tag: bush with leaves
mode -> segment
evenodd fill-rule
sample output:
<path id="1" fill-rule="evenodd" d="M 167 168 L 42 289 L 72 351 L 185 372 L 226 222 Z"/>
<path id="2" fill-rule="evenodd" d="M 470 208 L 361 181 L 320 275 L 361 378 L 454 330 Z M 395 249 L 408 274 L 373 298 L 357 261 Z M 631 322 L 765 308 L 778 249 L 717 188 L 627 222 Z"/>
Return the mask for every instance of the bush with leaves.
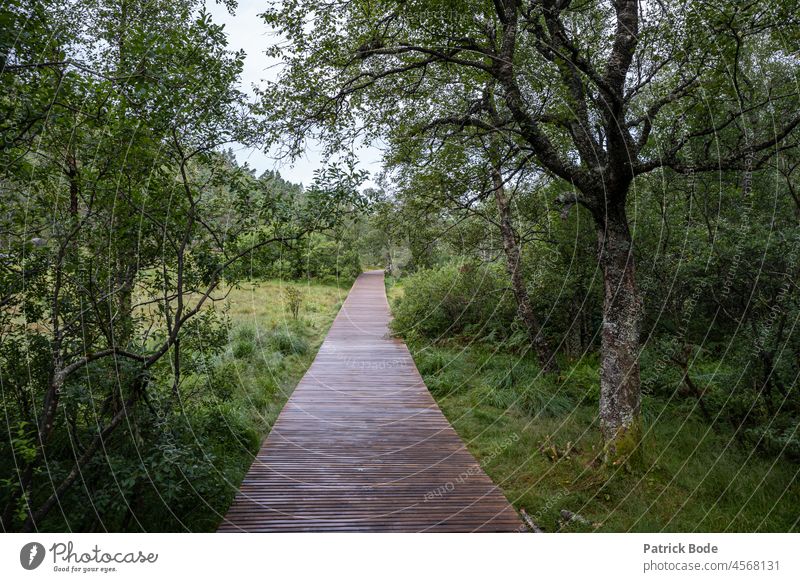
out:
<path id="1" fill-rule="evenodd" d="M 509 336 L 515 316 L 515 307 L 499 265 L 484 264 L 469 262 L 453 262 L 441 268 L 423 269 L 406 278 L 403 285 L 403 296 L 397 300 L 394 310 L 393 329 L 404 336 L 411 333 L 434 340 L 461 335 L 477 338 L 495 337 L 499 340 Z"/>

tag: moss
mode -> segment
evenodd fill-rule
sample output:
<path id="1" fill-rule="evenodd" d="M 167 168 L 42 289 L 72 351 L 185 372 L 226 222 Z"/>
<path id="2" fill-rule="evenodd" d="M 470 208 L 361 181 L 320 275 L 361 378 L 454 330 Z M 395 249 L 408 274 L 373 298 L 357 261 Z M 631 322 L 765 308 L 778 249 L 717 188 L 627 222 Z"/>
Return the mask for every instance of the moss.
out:
<path id="1" fill-rule="evenodd" d="M 604 444 L 604 457 L 605 463 L 613 465 L 625 465 L 629 468 L 640 467 L 643 459 L 643 445 L 642 438 L 643 434 L 641 416 L 637 416 L 628 427 L 620 427 L 612 438 L 606 438 Z"/>

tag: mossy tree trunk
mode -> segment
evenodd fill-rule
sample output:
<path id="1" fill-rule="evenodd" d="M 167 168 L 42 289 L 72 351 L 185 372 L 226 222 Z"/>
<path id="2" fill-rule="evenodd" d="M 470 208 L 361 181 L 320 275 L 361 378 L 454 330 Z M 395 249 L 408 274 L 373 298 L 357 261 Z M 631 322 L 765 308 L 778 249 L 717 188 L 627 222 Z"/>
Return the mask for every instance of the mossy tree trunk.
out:
<path id="1" fill-rule="evenodd" d="M 638 447 L 641 435 L 641 397 L 639 363 L 640 331 L 643 312 L 643 303 L 636 284 L 633 244 L 623 203 L 620 207 L 607 208 L 601 219 L 597 221 L 598 249 L 599 261 L 603 271 L 604 291 L 603 317 L 601 339 L 602 344 L 600 378 L 600 401 L 599 410 L 600 424 L 604 439 L 607 458 L 618 458 L 634 452 Z"/>

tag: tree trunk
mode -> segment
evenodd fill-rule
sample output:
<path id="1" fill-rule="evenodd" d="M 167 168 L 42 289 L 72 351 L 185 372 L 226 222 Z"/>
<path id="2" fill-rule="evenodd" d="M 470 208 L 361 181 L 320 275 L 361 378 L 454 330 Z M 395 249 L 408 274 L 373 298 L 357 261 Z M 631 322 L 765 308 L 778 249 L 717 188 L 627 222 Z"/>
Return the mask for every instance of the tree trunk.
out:
<path id="1" fill-rule="evenodd" d="M 66 170 L 69 185 L 70 201 L 69 212 L 72 217 L 77 216 L 78 212 L 79 193 L 80 189 L 77 162 L 73 152 L 71 150 L 66 157 L 67 172 Z"/>
<path id="2" fill-rule="evenodd" d="M 569 316 L 570 326 L 567 332 L 567 336 L 566 341 L 568 354 L 571 359 L 580 359 L 584 351 L 583 341 L 584 335 L 584 331 L 582 295 L 578 293 L 574 293 L 571 303 L 571 307 Z"/>
<path id="3" fill-rule="evenodd" d="M 602 334 L 602 349 L 600 379 L 601 383 L 599 412 L 601 429 L 604 437 L 607 460 L 626 456 L 637 451 L 641 436 L 641 392 L 638 355 L 640 344 L 640 329 L 643 310 L 642 301 L 636 286 L 632 240 L 623 203 L 621 208 L 608 208 L 598 222 L 598 242 L 599 262 L 603 270 L 604 282 L 604 296 Z"/>
<path id="4" fill-rule="evenodd" d="M 521 255 L 518 241 L 511 218 L 511 211 L 505 195 L 505 191 L 501 174 L 497 169 L 492 169 L 494 194 L 500 217 L 500 228 L 506 260 L 507 271 L 510 277 L 513 291 L 518 309 L 518 313 L 530 337 L 538 358 L 539 363 L 545 372 L 557 372 L 558 369 L 554 354 L 542 333 L 540 324 L 531 303 L 521 271 Z"/>

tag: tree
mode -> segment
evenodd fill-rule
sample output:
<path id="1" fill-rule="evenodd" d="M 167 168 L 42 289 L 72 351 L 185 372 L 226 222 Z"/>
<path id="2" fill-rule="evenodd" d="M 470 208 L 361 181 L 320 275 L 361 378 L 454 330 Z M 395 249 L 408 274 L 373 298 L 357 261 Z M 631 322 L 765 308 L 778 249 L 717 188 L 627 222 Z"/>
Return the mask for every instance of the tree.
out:
<path id="1" fill-rule="evenodd" d="M 332 149 L 370 137 L 404 141 L 444 126 L 477 128 L 489 133 L 501 133 L 517 145 L 530 163 L 570 187 L 570 193 L 558 199 L 566 208 L 577 203 L 590 211 L 597 231 L 597 255 L 604 277 L 600 419 L 609 459 L 635 451 L 641 435 L 639 357 L 643 302 L 638 290 L 627 202 L 639 176 L 667 169 L 682 173 L 733 171 L 749 173 L 766 168 L 773 157 L 796 145 L 798 123 L 795 61 L 790 57 L 780 33 L 796 35 L 797 19 L 789 3 L 683 3 L 672 9 L 661 3 L 640 4 L 637 0 L 574 2 L 567 0 L 497 0 L 493 2 L 290 2 L 271 5 L 263 17 L 288 40 L 271 52 L 288 62 L 283 75 L 263 96 L 272 109 L 273 134 L 291 133 L 297 139 L 287 144 L 287 153 L 297 152 L 308 135 L 324 139 Z M 482 114 L 496 109 L 498 120 L 488 124 Z"/>

